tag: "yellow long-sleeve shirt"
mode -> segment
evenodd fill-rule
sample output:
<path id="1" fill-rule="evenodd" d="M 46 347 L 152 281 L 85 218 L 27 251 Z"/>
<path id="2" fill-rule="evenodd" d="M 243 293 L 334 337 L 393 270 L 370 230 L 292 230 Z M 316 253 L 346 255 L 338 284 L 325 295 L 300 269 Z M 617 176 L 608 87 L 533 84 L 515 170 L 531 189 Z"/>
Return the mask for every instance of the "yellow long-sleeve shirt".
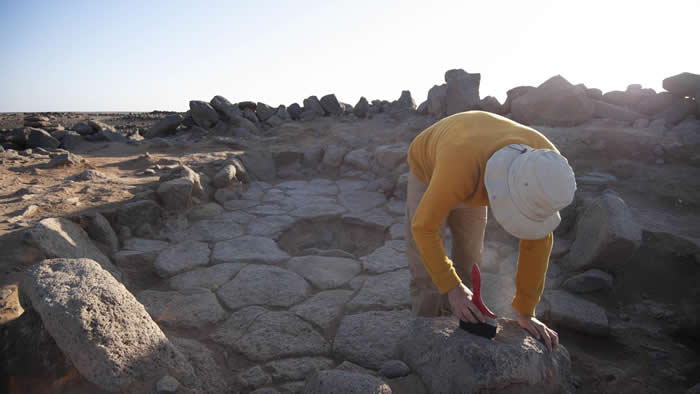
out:
<path id="1" fill-rule="evenodd" d="M 413 219 L 411 230 L 427 271 L 442 294 L 462 283 L 445 251 L 440 236 L 440 226 L 454 206 L 459 202 L 472 206 L 489 206 L 489 201 L 484 182 L 484 173 L 488 159 L 498 150 L 510 144 L 524 144 L 536 149 L 549 149 L 559 152 L 547 138 L 535 130 L 500 116 L 480 111 L 471 111 L 456 114 L 441 120 L 419 134 L 411 144 L 408 153 L 408 163 L 413 175 L 428 186 Z M 516 279 L 516 292 L 512 305 L 519 312 L 533 316 L 543 290 L 545 277 L 554 237 L 550 234 L 540 240 L 521 240 Z"/>

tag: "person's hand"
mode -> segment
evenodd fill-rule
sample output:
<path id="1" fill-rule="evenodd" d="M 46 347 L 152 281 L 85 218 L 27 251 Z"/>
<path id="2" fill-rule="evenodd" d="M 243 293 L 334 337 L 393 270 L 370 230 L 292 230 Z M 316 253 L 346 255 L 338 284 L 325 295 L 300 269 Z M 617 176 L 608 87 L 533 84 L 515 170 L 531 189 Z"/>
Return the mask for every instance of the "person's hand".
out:
<path id="1" fill-rule="evenodd" d="M 467 287 L 460 283 L 460 284 L 448 292 L 448 300 L 454 314 L 461 320 L 471 322 L 471 323 L 484 322 L 485 320 L 482 314 L 472 301 L 472 292 Z"/>
<path id="2" fill-rule="evenodd" d="M 559 343 L 558 333 L 548 327 L 543 323 L 534 317 L 518 312 L 518 316 L 517 319 L 520 326 L 528 331 L 531 335 L 539 340 L 543 338 L 546 346 L 550 352 L 554 349 L 556 349 Z"/>

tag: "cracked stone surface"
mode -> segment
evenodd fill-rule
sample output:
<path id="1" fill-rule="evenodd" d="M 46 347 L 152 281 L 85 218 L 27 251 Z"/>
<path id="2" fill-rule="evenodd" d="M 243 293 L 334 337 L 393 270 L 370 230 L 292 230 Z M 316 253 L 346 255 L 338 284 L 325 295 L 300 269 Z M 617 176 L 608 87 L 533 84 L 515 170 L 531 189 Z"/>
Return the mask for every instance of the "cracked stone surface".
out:
<path id="1" fill-rule="evenodd" d="M 408 266 L 407 258 L 405 254 L 398 251 L 390 246 L 385 245 L 385 246 L 379 248 L 370 254 L 362 258 L 363 267 L 368 273 L 378 274 L 402 268 L 407 268 Z"/>
<path id="2" fill-rule="evenodd" d="M 215 289 L 232 279 L 245 265 L 237 263 L 225 263 L 216 265 L 209 267 L 199 268 L 191 271 L 182 273 L 173 277 L 169 281 L 170 287 L 177 290 L 182 290 L 194 288 L 198 288 Z"/>
<path id="3" fill-rule="evenodd" d="M 213 262 L 218 263 L 228 262 L 249 263 L 278 264 L 290 258 L 288 254 L 280 249 L 274 241 L 268 238 L 255 236 L 244 236 L 231 240 L 216 243 L 212 255 Z"/>
<path id="4" fill-rule="evenodd" d="M 210 249 L 206 243 L 193 241 L 187 241 L 170 247 L 162 251 L 155 260 L 154 265 L 156 272 L 160 277 L 165 278 L 190 270 L 199 266 L 206 265 L 209 261 Z"/>
<path id="5" fill-rule="evenodd" d="M 353 278 L 361 272 L 361 265 L 356 261 L 351 259 L 335 257 L 315 256 L 305 256 L 291 259 L 287 265 L 289 269 L 304 277 L 314 286 L 319 289 L 323 290 L 340 287 L 347 283 Z"/>
<path id="6" fill-rule="evenodd" d="M 354 312 L 360 310 L 390 310 L 404 308 L 410 308 L 411 303 L 409 292 L 410 272 L 406 269 L 396 271 L 387 273 L 377 276 L 373 276 L 366 279 L 363 284 L 357 295 L 348 303 L 347 308 L 349 312 Z"/>
<path id="7" fill-rule="evenodd" d="M 322 291 L 300 304 L 293 307 L 291 311 L 306 320 L 315 324 L 325 332 L 329 331 L 342 315 L 343 308 L 354 292 L 352 290 L 334 290 Z"/>
<path id="8" fill-rule="evenodd" d="M 287 307 L 295 304 L 305 299 L 308 295 L 311 288 L 304 278 L 293 272 L 279 267 L 260 265 L 249 265 L 241 270 L 234 279 L 220 287 L 217 294 L 225 305 L 229 308 L 234 309 L 252 305 L 260 305 L 274 307 Z"/>
<path id="9" fill-rule="evenodd" d="M 182 292 L 146 290 L 140 293 L 137 298 L 143 303 L 151 317 L 156 321 L 169 327 L 180 328 L 198 328 L 215 323 L 225 318 L 226 314 L 213 293 L 206 289 L 197 288 L 180 291 Z"/>

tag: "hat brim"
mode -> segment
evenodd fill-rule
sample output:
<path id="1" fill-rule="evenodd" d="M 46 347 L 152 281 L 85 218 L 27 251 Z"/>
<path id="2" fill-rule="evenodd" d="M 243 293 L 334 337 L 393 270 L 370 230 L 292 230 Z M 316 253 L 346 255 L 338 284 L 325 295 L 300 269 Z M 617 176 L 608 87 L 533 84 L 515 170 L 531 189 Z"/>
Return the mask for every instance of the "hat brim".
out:
<path id="1" fill-rule="evenodd" d="M 499 224 L 509 233 L 520 239 L 534 240 L 543 238 L 556 229 L 562 219 L 558 212 L 542 221 L 535 221 L 522 214 L 512 201 L 508 183 L 509 170 L 513 162 L 524 150 L 531 151 L 531 147 L 519 144 L 512 144 L 505 149 L 501 149 L 494 153 L 487 162 L 484 177 L 485 186 L 487 190 L 490 205 L 493 214 Z"/>

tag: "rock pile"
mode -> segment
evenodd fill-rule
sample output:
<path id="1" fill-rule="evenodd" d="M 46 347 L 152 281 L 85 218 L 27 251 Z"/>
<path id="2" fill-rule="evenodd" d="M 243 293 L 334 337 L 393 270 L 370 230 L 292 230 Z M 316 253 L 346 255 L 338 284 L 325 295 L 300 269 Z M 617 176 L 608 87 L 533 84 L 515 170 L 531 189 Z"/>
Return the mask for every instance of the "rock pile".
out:
<path id="1" fill-rule="evenodd" d="M 38 128 L 50 132 L 52 132 L 60 130 L 64 130 L 64 127 L 55 122 L 55 119 L 50 118 L 46 116 L 40 115 L 29 114 L 25 114 L 24 119 L 24 127 Z"/>

